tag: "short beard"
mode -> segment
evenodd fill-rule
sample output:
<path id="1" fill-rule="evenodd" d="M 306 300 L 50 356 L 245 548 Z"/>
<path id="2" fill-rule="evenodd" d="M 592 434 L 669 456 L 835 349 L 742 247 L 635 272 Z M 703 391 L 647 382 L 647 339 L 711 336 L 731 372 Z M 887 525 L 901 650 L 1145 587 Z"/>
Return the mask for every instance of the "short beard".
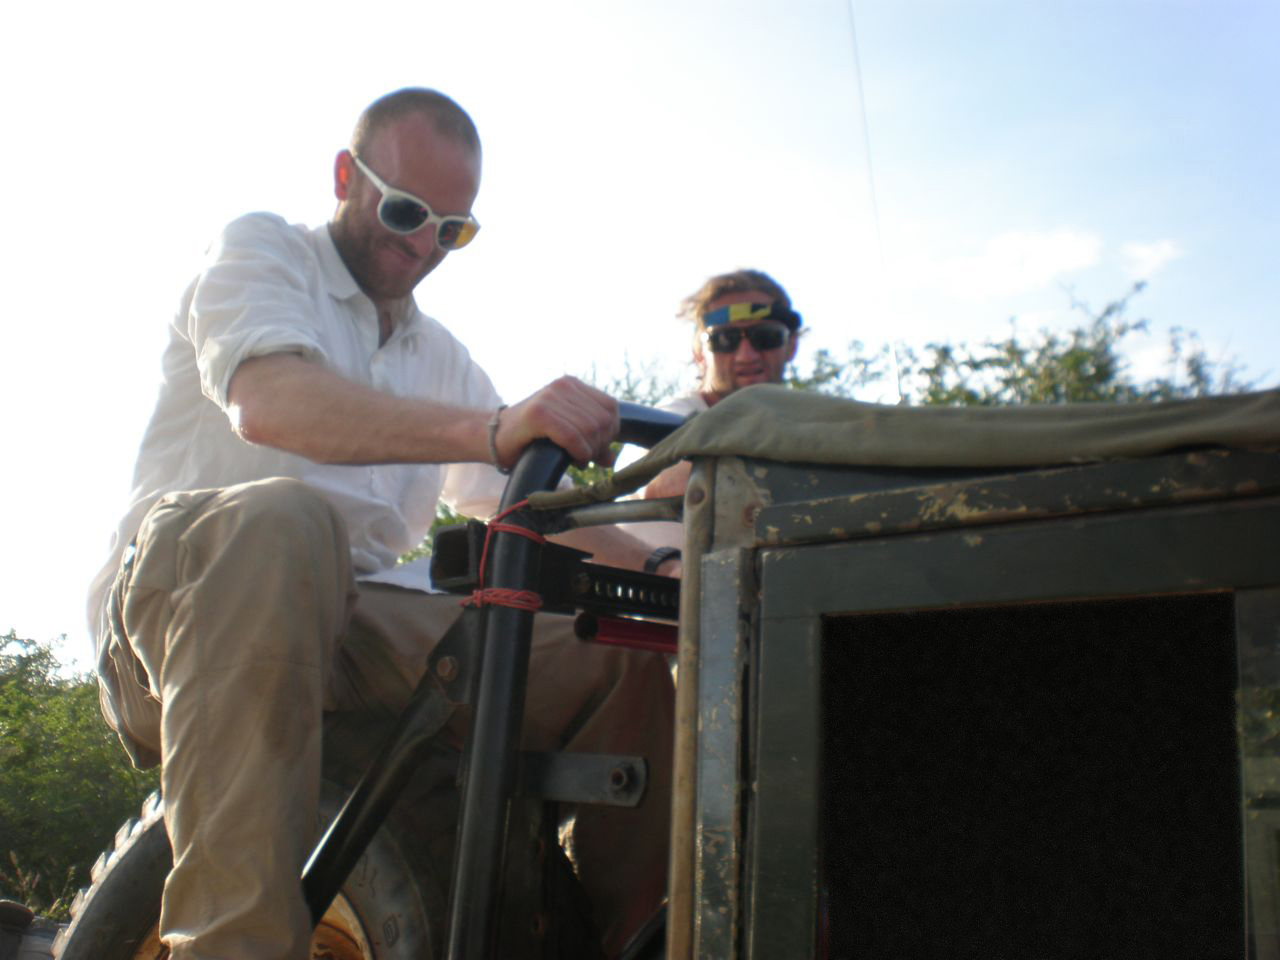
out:
<path id="1" fill-rule="evenodd" d="M 359 287 L 373 301 L 392 301 L 407 298 L 431 269 L 426 270 L 414 278 L 406 289 L 400 289 L 400 285 L 390 287 L 377 283 L 378 273 L 374 257 L 375 246 L 370 238 L 353 238 L 346 223 L 336 219 L 331 224 L 331 236 L 340 257 Z"/>

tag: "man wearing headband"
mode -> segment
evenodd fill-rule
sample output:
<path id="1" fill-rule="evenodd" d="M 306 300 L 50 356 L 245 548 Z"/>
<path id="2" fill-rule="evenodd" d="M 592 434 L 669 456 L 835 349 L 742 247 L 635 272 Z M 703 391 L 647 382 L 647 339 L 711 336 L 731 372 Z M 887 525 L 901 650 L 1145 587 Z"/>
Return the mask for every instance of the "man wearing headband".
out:
<path id="1" fill-rule="evenodd" d="M 711 277 L 682 302 L 678 315 L 693 322 L 693 361 L 699 373 L 699 387 L 664 404 L 662 408 L 688 416 L 704 411 L 738 389 L 760 383 L 782 383 L 787 364 L 794 358 L 800 334 L 801 316 L 792 309 L 789 295 L 775 280 L 761 270 L 744 269 Z M 679 574 L 679 546 L 683 541 L 679 526 L 670 523 L 631 524 L 626 528 L 655 548 L 646 560 L 645 569 L 669 575 Z M 680 462 L 655 477 L 642 494 L 647 498 L 684 496 L 692 464 Z M 620 459 L 621 465 L 638 457 L 642 451 L 626 451 Z"/>
<path id="2" fill-rule="evenodd" d="M 792 309 L 789 296 L 777 282 L 761 271 L 745 269 L 712 277 L 682 302 L 680 315 L 692 321 L 694 328 L 693 359 L 700 375 L 700 385 L 695 394 L 704 410 L 740 388 L 759 383 L 782 383 L 786 366 L 795 356 L 802 317 Z"/>
<path id="3" fill-rule="evenodd" d="M 459 614 L 457 598 L 431 593 L 425 566 L 395 562 L 426 535 L 441 497 L 465 515 L 488 516 L 499 501 L 505 471 L 532 439 L 548 436 L 580 462 L 604 458 L 619 426 L 613 399 L 573 378 L 562 378 L 508 408 L 460 342 L 413 302 L 414 287 L 480 229 L 472 210 L 480 184 L 481 148 L 472 120 L 455 102 L 432 90 L 411 89 L 389 94 L 367 108 L 334 165 L 335 214 L 329 224 L 307 229 L 266 213 L 241 217 L 226 228 L 186 292 L 170 329 L 160 397 L 140 450 L 131 502 L 90 598 L 104 713 L 138 766 L 162 765 L 165 817 L 176 864 L 166 883 L 160 933 L 174 960 L 302 960 L 310 955 L 310 920 L 298 879 L 315 836 L 324 710 L 399 711 L 408 700 L 434 644 Z M 583 645 L 573 637 L 570 619 L 539 616 L 531 654 L 525 749 L 640 754 L 650 760 L 649 796 L 638 810 L 594 807 L 578 811 L 575 859 L 607 946 L 614 952 L 657 906 L 665 884 L 672 698 L 669 672 L 662 656 Z M 639 567 L 648 549 L 615 531 L 604 531 L 591 548 L 603 562 Z"/>

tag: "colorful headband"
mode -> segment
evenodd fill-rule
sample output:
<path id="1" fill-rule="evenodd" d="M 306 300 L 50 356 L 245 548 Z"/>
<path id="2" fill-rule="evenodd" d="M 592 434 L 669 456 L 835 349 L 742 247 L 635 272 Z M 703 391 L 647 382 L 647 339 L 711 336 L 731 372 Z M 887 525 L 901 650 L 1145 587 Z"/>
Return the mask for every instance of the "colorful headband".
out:
<path id="1" fill-rule="evenodd" d="M 747 321 L 775 320 L 782 323 L 794 332 L 803 322 L 800 314 L 778 303 L 762 304 L 736 303 L 707 312 L 702 318 L 703 326 L 707 328 L 723 324 Z"/>

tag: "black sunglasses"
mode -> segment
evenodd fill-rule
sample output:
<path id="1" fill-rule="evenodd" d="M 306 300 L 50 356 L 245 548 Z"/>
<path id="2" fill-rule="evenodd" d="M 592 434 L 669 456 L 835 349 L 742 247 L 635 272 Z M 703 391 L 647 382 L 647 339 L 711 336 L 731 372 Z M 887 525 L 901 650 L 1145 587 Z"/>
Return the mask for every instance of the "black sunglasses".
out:
<path id="1" fill-rule="evenodd" d="M 754 350 L 761 352 L 777 349 L 785 344 L 790 333 L 789 328 L 779 323 L 767 322 L 748 326 L 736 326 L 724 325 L 711 328 L 703 333 L 704 341 L 713 353 L 732 353 L 737 350 L 744 336 Z"/>

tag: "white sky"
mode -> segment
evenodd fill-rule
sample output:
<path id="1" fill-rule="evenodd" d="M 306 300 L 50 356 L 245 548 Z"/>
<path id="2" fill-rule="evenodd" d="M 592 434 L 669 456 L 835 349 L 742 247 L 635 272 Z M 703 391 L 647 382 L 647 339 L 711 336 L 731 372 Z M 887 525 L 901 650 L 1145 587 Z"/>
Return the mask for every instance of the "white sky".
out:
<path id="1" fill-rule="evenodd" d="M 1132 315 L 1150 317 L 1155 333 L 1133 345 L 1143 371 L 1156 373 L 1170 325 L 1198 330 L 1214 357 L 1237 357 L 1264 386 L 1280 381 L 1276 239 L 1280 208 L 1275 38 L 1280 32 L 1276 1 L 992 0 L 554 0 L 550 2 L 331 2 L 101 3 L 53 1 L 10 8 L 0 46 L 7 123 L 0 165 L 7 188 L 0 252 L 8 320 L 0 325 L 0 406 L 7 457 L 0 488 L 5 549 L 0 552 L 0 629 L 42 639 L 68 635 L 67 654 L 90 660 L 81 600 L 125 497 L 138 439 L 153 400 L 164 328 L 202 250 L 230 218 L 268 208 L 296 221 L 320 222 L 332 211 L 331 164 L 360 108 L 382 93 L 411 83 L 443 88 L 472 112 L 485 142 L 485 180 L 475 213 L 485 227 L 472 247 L 451 257 L 417 292 L 421 305 L 460 335 L 508 398 L 518 398 L 562 372 L 621 373 L 623 355 L 682 368 L 689 335 L 672 317 L 677 301 L 715 271 L 758 265 L 785 284 L 810 328 L 805 350 L 861 339 L 871 347 L 993 337 L 1073 322 L 1065 286 L 1098 308 L 1146 278 Z M 869 139 L 864 139 L 851 23 L 856 25 Z"/>

